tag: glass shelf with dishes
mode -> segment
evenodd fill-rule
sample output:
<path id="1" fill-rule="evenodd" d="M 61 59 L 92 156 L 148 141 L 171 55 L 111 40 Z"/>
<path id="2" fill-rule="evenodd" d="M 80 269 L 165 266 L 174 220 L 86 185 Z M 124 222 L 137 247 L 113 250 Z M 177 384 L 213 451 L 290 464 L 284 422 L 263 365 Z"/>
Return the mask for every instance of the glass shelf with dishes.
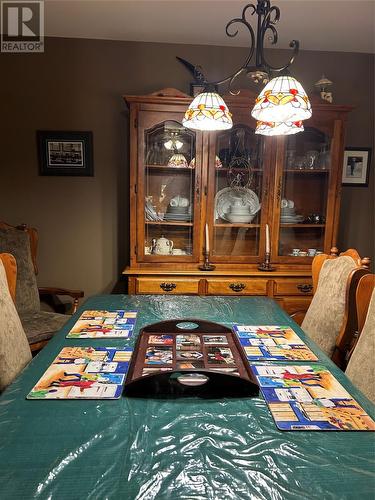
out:
<path id="1" fill-rule="evenodd" d="M 144 196 L 145 200 L 144 213 L 144 255 L 159 259 L 172 256 L 192 256 L 193 250 L 195 201 L 194 197 L 196 178 L 196 140 L 195 133 L 182 127 L 178 121 L 167 120 L 144 130 Z"/>
<path id="2" fill-rule="evenodd" d="M 210 184 L 214 187 L 211 191 L 213 212 L 213 234 L 212 257 L 213 261 L 228 257 L 241 259 L 259 255 L 260 232 L 261 222 L 261 196 L 263 185 L 263 152 L 264 142 L 262 138 L 255 135 L 253 129 L 247 125 L 237 123 L 231 130 L 218 133 L 214 144 L 215 148 L 211 148 L 210 155 L 211 160 L 210 165 L 214 163 L 215 167 L 212 171 Z"/>
<path id="3" fill-rule="evenodd" d="M 331 166 L 331 140 L 326 133 L 316 128 L 307 126 L 304 132 L 296 135 L 292 135 L 288 137 L 285 151 L 284 170 L 289 172 L 309 174 L 316 173 L 328 173 Z"/>
<path id="4" fill-rule="evenodd" d="M 305 132 L 288 138 L 286 143 L 282 174 L 282 197 L 280 205 L 278 256 L 313 257 L 317 254 L 322 253 L 324 246 L 327 211 L 328 192 L 330 183 L 331 145 L 331 139 L 327 134 L 315 128 L 307 127 Z"/>

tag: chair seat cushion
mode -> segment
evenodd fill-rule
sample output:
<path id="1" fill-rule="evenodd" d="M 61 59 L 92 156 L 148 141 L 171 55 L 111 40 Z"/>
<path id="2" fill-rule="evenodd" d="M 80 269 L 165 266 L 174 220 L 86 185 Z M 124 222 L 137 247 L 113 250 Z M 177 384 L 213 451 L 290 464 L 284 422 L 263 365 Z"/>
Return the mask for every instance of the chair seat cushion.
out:
<path id="1" fill-rule="evenodd" d="M 20 314 L 21 321 L 27 337 L 29 344 L 31 344 L 45 340 L 49 340 L 56 332 L 60 330 L 69 319 L 69 315 L 55 313 L 43 311 L 37 311 L 35 312 L 28 312 Z"/>

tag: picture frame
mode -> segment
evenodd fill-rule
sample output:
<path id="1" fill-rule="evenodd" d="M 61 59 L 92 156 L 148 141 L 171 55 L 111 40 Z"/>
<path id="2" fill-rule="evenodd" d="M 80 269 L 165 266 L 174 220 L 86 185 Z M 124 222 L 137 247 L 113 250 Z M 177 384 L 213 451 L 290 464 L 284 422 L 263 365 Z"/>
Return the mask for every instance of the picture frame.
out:
<path id="1" fill-rule="evenodd" d="M 371 148 L 365 147 L 347 147 L 344 152 L 342 180 L 342 185 L 347 186 L 361 186 L 363 187 L 368 186 L 369 178 L 369 171 L 371 160 Z"/>
<path id="2" fill-rule="evenodd" d="M 37 139 L 39 163 L 39 175 L 44 176 L 93 176 L 93 135 L 91 131 L 37 131 Z"/>

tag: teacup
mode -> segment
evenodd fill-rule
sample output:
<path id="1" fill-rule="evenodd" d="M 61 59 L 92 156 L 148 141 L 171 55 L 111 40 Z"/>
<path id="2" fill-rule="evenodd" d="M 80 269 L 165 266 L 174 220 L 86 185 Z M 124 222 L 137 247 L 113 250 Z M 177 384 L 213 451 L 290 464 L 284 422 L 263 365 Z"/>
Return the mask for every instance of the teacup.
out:
<path id="1" fill-rule="evenodd" d="M 312 257 L 316 255 L 316 249 L 312 248 L 309 248 L 308 251 L 308 255 Z"/>
<path id="2" fill-rule="evenodd" d="M 299 256 L 300 254 L 300 250 L 299 248 L 296 248 L 292 249 L 292 255 L 295 256 Z"/>
<path id="3" fill-rule="evenodd" d="M 303 257 L 309 256 L 307 255 L 309 254 L 305 251 L 300 251 L 298 256 Z"/>

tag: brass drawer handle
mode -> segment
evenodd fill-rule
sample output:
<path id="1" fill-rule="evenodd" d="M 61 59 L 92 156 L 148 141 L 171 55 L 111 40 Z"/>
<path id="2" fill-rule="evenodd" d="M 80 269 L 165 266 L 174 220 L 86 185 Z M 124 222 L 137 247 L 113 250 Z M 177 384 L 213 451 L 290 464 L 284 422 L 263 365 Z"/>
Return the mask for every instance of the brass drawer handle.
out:
<path id="1" fill-rule="evenodd" d="M 169 292 L 176 288 L 176 284 L 174 283 L 168 282 L 164 282 L 160 284 L 160 289 L 161 287 L 164 291 Z"/>
<path id="2" fill-rule="evenodd" d="M 243 283 L 232 283 L 228 286 L 235 292 L 240 292 L 246 288 L 246 285 Z"/>
<path id="3" fill-rule="evenodd" d="M 312 291 L 313 287 L 311 284 L 300 284 L 298 285 L 297 286 L 298 290 L 299 290 L 303 293 L 307 293 Z"/>

